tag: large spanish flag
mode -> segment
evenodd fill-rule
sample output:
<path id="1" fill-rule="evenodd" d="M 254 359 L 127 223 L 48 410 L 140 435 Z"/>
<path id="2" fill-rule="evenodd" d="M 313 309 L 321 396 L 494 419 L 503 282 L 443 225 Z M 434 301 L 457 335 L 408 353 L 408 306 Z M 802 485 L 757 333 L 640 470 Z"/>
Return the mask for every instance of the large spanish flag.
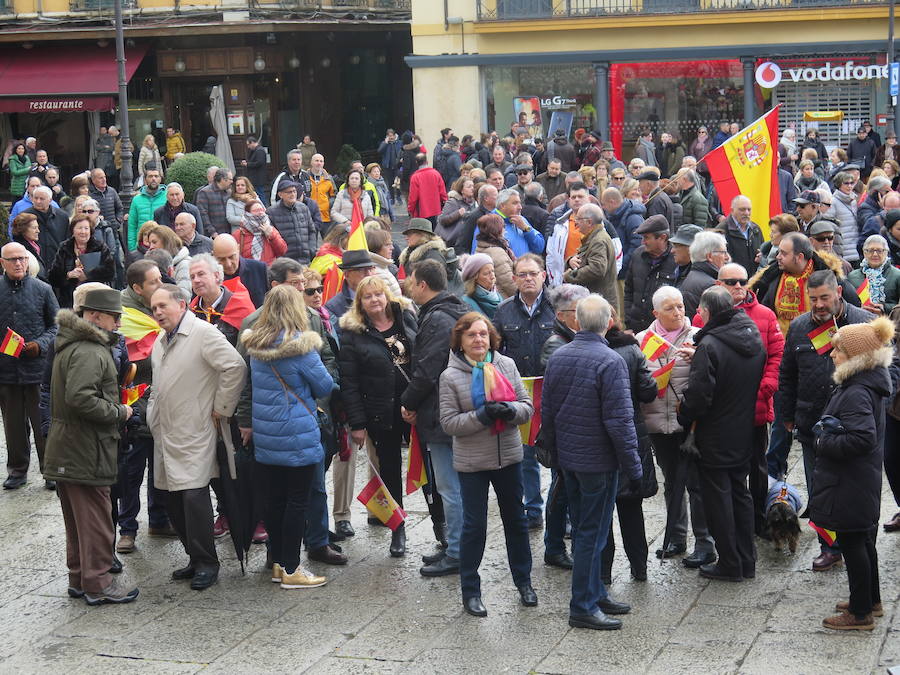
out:
<path id="1" fill-rule="evenodd" d="M 140 361 L 149 357 L 157 337 L 163 332 L 158 323 L 150 316 L 136 309 L 124 306 L 121 318 L 120 332 L 125 336 L 129 360 L 134 361 Z"/>
<path id="2" fill-rule="evenodd" d="M 529 421 L 519 426 L 521 440 L 524 445 L 535 446 L 537 436 L 542 424 L 542 412 L 541 414 L 543 377 L 522 377 L 522 381 L 529 395 L 532 399 L 534 408 L 534 413 Z"/>
<path id="3" fill-rule="evenodd" d="M 361 207 L 360 200 L 354 200 L 351 218 L 351 224 L 347 246 L 347 250 L 368 250 L 368 246 L 363 225 L 364 220 Z"/>
<path id="4" fill-rule="evenodd" d="M 405 521 L 407 515 L 390 494 L 380 477 L 376 474 L 369 481 L 357 498 L 372 514 L 393 531 Z"/>
<path id="5" fill-rule="evenodd" d="M 768 222 L 771 216 L 782 212 L 778 180 L 778 111 L 779 105 L 763 115 L 703 157 L 709 170 L 724 212 L 729 213 L 731 201 L 738 195 L 744 195 L 750 199 L 752 206 L 752 220 L 760 226 L 765 238 L 769 238 Z"/>

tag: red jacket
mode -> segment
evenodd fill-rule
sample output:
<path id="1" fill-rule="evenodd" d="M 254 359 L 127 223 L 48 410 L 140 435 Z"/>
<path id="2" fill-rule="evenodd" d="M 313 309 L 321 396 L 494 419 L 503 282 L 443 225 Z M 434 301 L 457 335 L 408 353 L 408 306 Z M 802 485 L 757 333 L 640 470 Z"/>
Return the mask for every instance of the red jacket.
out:
<path id="1" fill-rule="evenodd" d="M 287 245 L 280 234 L 273 225 L 271 237 L 264 238 L 260 260 L 269 266 L 273 262 L 275 258 L 285 255 L 287 249 Z M 252 241 L 253 237 L 250 232 L 242 227 L 239 227 L 232 232 L 232 236 L 236 239 L 239 244 L 240 250 L 240 256 L 244 258 L 252 258 Z"/>
<path id="2" fill-rule="evenodd" d="M 774 420 L 773 396 L 778 387 L 779 368 L 783 355 L 785 340 L 773 311 L 767 307 L 759 303 L 753 292 L 748 292 L 746 300 L 735 308 L 744 310 L 757 326 L 767 353 L 767 358 L 756 403 L 755 426 L 761 426 Z M 702 327 L 704 323 L 698 312 L 693 318 L 692 325 L 696 327 Z"/>
<path id="3" fill-rule="evenodd" d="M 410 186 L 408 202 L 408 212 L 411 217 L 417 217 L 426 218 L 439 215 L 442 211 L 444 204 L 447 200 L 447 193 L 443 179 L 438 171 L 431 167 L 422 167 L 413 174 L 410 180 Z"/>

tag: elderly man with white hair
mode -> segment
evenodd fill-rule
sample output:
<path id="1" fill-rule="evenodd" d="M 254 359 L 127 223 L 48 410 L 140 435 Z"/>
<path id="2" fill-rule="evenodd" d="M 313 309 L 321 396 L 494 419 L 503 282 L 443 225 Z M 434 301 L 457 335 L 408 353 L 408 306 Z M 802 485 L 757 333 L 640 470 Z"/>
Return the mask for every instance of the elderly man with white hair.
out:
<path id="1" fill-rule="evenodd" d="M 698 309 L 700 297 L 705 289 L 715 284 L 719 269 L 730 260 L 725 238 L 722 234 L 712 231 L 704 231 L 696 234 L 690 248 L 691 268 L 680 287 L 684 300 L 686 315 L 690 320 Z"/>
<path id="2" fill-rule="evenodd" d="M 575 224 L 582 236 L 581 242 L 575 254 L 566 261 L 567 268 L 564 274 L 564 282 L 586 286 L 591 292 L 600 294 L 612 303 L 616 303 L 618 295 L 616 257 L 615 247 L 611 238 L 605 229 L 603 209 L 593 204 L 586 204 L 579 209 L 575 218 Z"/>
<path id="3" fill-rule="evenodd" d="M 539 255 L 544 254 L 545 241 L 543 235 L 536 229 L 521 215 L 522 207 L 521 197 L 517 190 L 512 188 L 501 190 L 497 198 L 495 213 L 504 219 L 504 234 L 511 250 L 517 258 L 529 252 Z M 476 243 L 473 237 L 472 252 L 474 253 Z M 478 231 L 476 226 L 475 236 L 477 237 Z"/>
<path id="4" fill-rule="evenodd" d="M 153 213 L 153 220 L 159 224 L 170 227 L 174 227 L 175 220 L 178 215 L 185 212 L 191 214 L 194 218 L 196 227 L 202 232 L 204 225 L 199 209 L 193 204 L 186 201 L 184 190 L 182 186 L 176 182 L 172 182 L 167 185 L 166 192 L 166 202 L 157 208 Z"/>
<path id="5" fill-rule="evenodd" d="M 731 259 L 735 262 L 742 265 L 752 276 L 758 268 L 759 252 L 764 240 L 761 228 L 751 220 L 752 203 L 750 199 L 743 195 L 738 195 L 731 202 L 731 211 L 720 227 L 724 229 L 727 242 L 727 249 Z"/>
<path id="6" fill-rule="evenodd" d="M 35 188 L 32 192 L 32 206 L 23 212 L 37 215 L 40 231 L 38 239 L 41 256 L 48 267 L 52 264 L 60 245 L 69 235 L 69 218 L 63 210 L 54 205 L 51 188 L 42 185 Z"/>
<path id="7" fill-rule="evenodd" d="M 188 249 L 189 255 L 194 256 L 203 253 L 211 253 L 213 249 L 213 240 L 197 231 L 198 223 L 196 218 L 191 212 L 183 211 L 175 217 L 173 229 Z"/>

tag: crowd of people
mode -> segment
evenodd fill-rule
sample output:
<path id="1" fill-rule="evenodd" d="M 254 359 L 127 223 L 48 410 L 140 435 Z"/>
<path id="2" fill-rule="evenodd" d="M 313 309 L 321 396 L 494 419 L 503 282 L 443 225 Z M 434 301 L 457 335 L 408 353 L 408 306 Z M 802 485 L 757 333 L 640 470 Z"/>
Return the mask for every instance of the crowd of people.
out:
<path id="1" fill-rule="evenodd" d="M 148 536 L 178 536 L 188 560 L 171 575 L 200 591 L 218 581 L 217 536 L 268 546 L 266 573 L 284 589 L 317 587 L 328 581 L 302 561 L 343 566 L 349 559 L 339 543 L 356 535 L 350 519 L 361 455 L 402 514 L 404 446 L 415 439 L 423 451 L 435 551 L 423 557 L 423 577 L 459 575 L 463 607 L 472 616 L 486 616 L 478 573 L 486 543 L 489 485 L 497 497 L 513 584 L 523 606 L 536 606 L 529 531 L 543 531 L 544 563 L 571 573 L 570 626 L 603 630 L 619 628 L 630 607 L 607 594 L 616 549 L 610 524 L 616 510 L 632 580 L 647 581 L 648 548 L 642 505 L 664 483 L 667 529 L 656 558 L 676 558 L 708 579 L 738 582 L 756 577 L 757 538 L 796 548 L 799 518 L 810 518 L 821 544 L 811 568 L 819 573 L 846 564 L 851 595 L 822 624 L 840 630 L 871 630 L 881 611 L 875 538 L 880 512 L 882 467 L 900 505 L 899 414 L 894 394 L 900 369 L 892 349 L 900 289 L 900 195 L 887 167 L 897 159 L 893 136 L 882 146 L 864 126 L 848 150 L 824 159 L 812 129 L 803 148 L 785 131 L 779 173 L 783 211 L 761 228 L 745 195 L 722 207 L 701 156 L 738 130 L 722 129 L 712 141 L 703 127 L 689 154 L 672 150 L 677 137 L 643 132 L 627 166 L 597 132 L 587 131 L 573 145 L 561 131 L 546 146 L 513 125 L 510 136 L 456 137 L 448 127 L 429 157 L 419 138 L 389 130 L 380 149 L 382 163 L 354 163 L 341 180 L 327 173 L 322 153 L 291 150 L 270 189 L 258 167 L 258 143 L 250 138 L 244 176 L 216 166 L 190 200 L 179 183 L 165 183 L 159 152 L 148 146 L 139 191 L 126 211 L 103 165 L 74 177 L 66 194 L 41 149 L 10 215 L 11 239 L 2 249 L 0 320 L 9 329 L 0 353 L 0 400 L 7 443 L 7 490 L 26 484 L 32 436 L 46 487 L 59 495 L 66 530 L 69 595 L 91 605 L 132 602 L 139 592 L 113 580 L 125 557 L 139 548 L 140 491 L 147 472 Z M 406 524 L 372 513 L 370 527 L 391 526 L 390 557 L 407 555 Z M 801 446 L 808 506 L 786 476 L 793 437 Z M 409 216 L 403 249 L 391 237 L 394 206 L 405 198 Z M 235 500 L 231 481 L 242 471 L 252 475 L 256 500 Z M 541 464 L 552 469 L 547 504 L 542 495 Z M 900 531 L 900 511 L 883 528 Z M 165 154 L 180 152 L 173 134 Z M 232 445 L 244 462 L 228 463 Z"/>

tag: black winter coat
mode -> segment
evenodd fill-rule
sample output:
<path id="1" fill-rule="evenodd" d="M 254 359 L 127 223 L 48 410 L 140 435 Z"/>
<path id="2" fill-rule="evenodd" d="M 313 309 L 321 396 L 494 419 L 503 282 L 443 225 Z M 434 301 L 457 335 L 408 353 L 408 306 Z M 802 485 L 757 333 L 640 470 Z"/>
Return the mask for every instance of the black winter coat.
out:
<path id="1" fill-rule="evenodd" d="M 308 208 L 299 201 L 289 208 L 280 200 L 276 205 L 269 207 L 267 213 L 272 223 L 281 235 L 287 245 L 285 256 L 307 265 L 315 256 L 318 249 L 318 237 L 319 233 L 313 221 Z"/>
<path id="2" fill-rule="evenodd" d="M 687 320 L 692 320 L 698 309 L 701 295 L 706 289 L 714 285 L 717 278 L 718 270 L 710 262 L 705 261 L 697 263 L 692 263 L 689 271 L 683 281 L 678 286 L 682 293 Z"/>
<path id="3" fill-rule="evenodd" d="M 439 417 L 438 381 L 449 360 L 451 332 L 458 319 L 470 310 L 469 305 L 444 290 L 419 308 L 417 333 L 410 363 L 411 378 L 408 386 L 401 397 L 401 404 L 408 409 L 417 413 L 417 428 L 424 442 L 452 443 L 452 439 L 441 428 Z"/>
<path id="4" fill-rule="evenodd" d="M 722 224 L 729 254 L 732 262 L 742 265 L 746 270 L 748 275 L 752 275 L 757 271 L 758 265 L 756 261 L 756 256 L 764 241 L 761 229 L 756 224 L 751 222 L 748 226 L 748 235 L 745 239 L 732 215 L 729 215 Z"/>
<path id="5" fill-rule="evenodd" d="M 57 293 L 60 307 L 65 308 L 72 308 L 74 289 L 80 284 L 76 280 L 67 277 L 67 273 L 75 268 L 77 257 L 74 246 L 74 238 L 70 237 L 60 247 L 48 273 L 48 279 Z M 86 247 L 86 253 L 100 252 L 100 262 L 97 267 L 86 273 L 84 281 L 97 281 L 112 286 L 115 276 L 115 263 L 112 254 L 106 245 L 92 237 L 88 241 Z"/>
<path id="6" fill-rule="evenodd" d="M 181 209 L 175 216 L 182 212 L 186 212 L 190 214 L 195 218 L 196 224 L 196 234 L 202 236 L 204 230 L 203 219 L 198 208 L 190 202 L 184 201 Z M 154 221 L 160 224 L 174 229 L 174 217 L 172 217 L 170 211 L 167 207 L 166 203 L 154 210 Z"/>
<path id="7" fill-rule="evenodd" d="M 39 259 L 45 268 L 52 264 L 61 245 L 69 237 L 69 218 L 62 209 L 56 209 L 51 206 L 47 212 L 42 212 L 32 207 L 26 210 L 25 213 L 35 214 L 38 219 L 40 230 L 38 241 L 41 251 Z M 30 246 L 26 246 L 30 251 Z"/>
<path id="8" fill-rule="evenodd" d="M 646 209 L 646 218 L 656 215 L 663 215 L 669 223 L 670 229 L 670 234 L 674 234 L 677 228 L 680 223 L 676 222 L 672 200 L 669 195 L 660 188 L 656 188 L 650 195 L 644 205 Z"/>
<path id="9" fill-rule="evenodd" d="M 384 429 L 391 429 L 401 402 L 395 398 L 395 367 L 387 345 L 381 334 L 367 323 L 360 324 L 352 312 L 341 318 L 341 344 L 339 354 L 339 364 L 341 376 L 341 394 L 350 427 L 355 430 L 373 427 Z M 401 318 L 406 337 L 410 345 L 414 345 L 417 331 L 415 314 L 405 311 L 396 302 L 392 307 L 393 316 Z"/>
<path id="10" fill-rule="evenodd" d="M 675 286 L 675 263 L 672 253 L 671 244 L 659 259 L 653 260 L 642 245 L 631 258 L 630 268 L 625 278 L 624 295 L 625 325 L 636 333 L 647 328 L 653 320 L 652 309 L 652 297 L 656 290 L 665 285 Z"/>
<path id="11" fill-rule="evenodd" d="M 812 439 L 812 426 L 820 419 L 833 386 L 832 377 L 834 365 L 829 353 L 818 354 L 807 334 L 818 326 L 812 319 L 811 313 L 807 312 L 794 319 L 791 323 L 786 337 L 784 353 L 779 372 L 779 397 L 783 421 L 794 423 L 800 435 L 808 439 Z M 868 323 L 873 316 L 865 310 L 852 306 L 845 302 L 840 316 L 837 320 L 838 328 L 849 324 Z"/>
<path id="12" fill-rule="evenodd" d="M 617 498 L 648 498 L 654 496 L 658 490 L 653 455 L 648 432 L 640 404 L 649 403 L 656 399 L 658 391 L 655 380 L 651 376 L 645 359 L 634 337 L 614 328 L 609 330 L 605 336 L 611 348 L 623 358 L 627 367 L 634 417 L 634 424 L 638 442 L 638 453 L 641 461 L 642 473 L 640 494 L 635 494 L 630 488 L 629 481 L 624 477 L 620 477 L 618 487 Z"/>
<path id="13" fill-rule="evenodd" d="M 845 431 L 841 433 L 824 432 L 816 438 L 816 461 L 813 484 L 814 490 L 809 503 L 811 520 L 821 527 L 837 531 L 867 531 L 876 527 L 880 516 L 885 414 L 885 402 L 893 390 L 887 368 L 891 361 L 890 347 L 851 358 L 835 370 L 835 380 L 839 383 L 823 413 L 839 419 Z"/>
<path id="14" fill-rule="evenodd" d="M 47 283 L 26 275 L 20 282 L 11 281 L 6 275 L 0 275 L 0 328 L 5 336 L 6 328 L 10 328 L 21 336 L 26 342 L 35 341 L 41 349 L 37 358 L 29 358 L 23 353 L 17 358 L 0 353 L 0 384 L 38 384 L 42 381 L 45 359 L 58 330 L 55 320 L 59 306 L 52 289 Z"/>
<path id="15" fill-rule="evenodd" d="M 689 378 L 677 417 L 680 424 L 687 430 L 696 421 L 695 440 L 700 453 L 700 463 L 713 468 L 733 468 L 749 466 L 753 450 L 752 443 L 756 401 L 766 359 L 766 353 L 758 330 L 754 322 L 741 310 L 732 309 L 716 315 L 695 337 L 696 350 L 692 359 Z"/>
<path id="16" fill-rule="evenodd" d="M 506 299 L 499 305 L 494 318 L 494 323 L 501 336 L 501 353 L 513 359 L 522 377 L 540 376 L 543 372 L 541 364 L 541 352 L 545 342 L 553 332 L 555 321 L 555 313 L 550 304 L 546 293 L 542 293 L 538 307 L 531 316 L 526 313 L 518 292 L 513 296 Z"/>

